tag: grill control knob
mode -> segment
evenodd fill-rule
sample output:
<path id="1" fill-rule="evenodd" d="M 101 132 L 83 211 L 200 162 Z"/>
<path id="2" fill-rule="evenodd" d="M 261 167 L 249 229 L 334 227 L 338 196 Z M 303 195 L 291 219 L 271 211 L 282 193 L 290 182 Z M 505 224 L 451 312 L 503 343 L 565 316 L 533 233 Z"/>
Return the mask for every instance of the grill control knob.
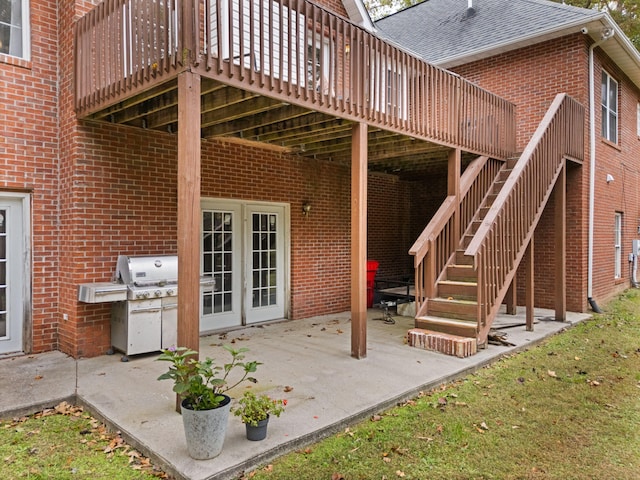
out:
<path id="1" fill-rule="evenodd" d="M 144 291 L 146 292 L 143 292 L 142 297 L 146 299 L 147 298 L 151 295 L 150 294 L 148 291 Z"/>
<path id="2" fill-rule="evenodd" d="M 166 292 L 167 296 L 173 296 L 174 294 L 174 290 L 172 289 L 167 289 Z"/>
<path id="3" fill-rule="evenodd" d="M 155 297 L 161 297 L 162 295 L 162 291 L 160 290 L 156 290 L 154 293 Z"/>

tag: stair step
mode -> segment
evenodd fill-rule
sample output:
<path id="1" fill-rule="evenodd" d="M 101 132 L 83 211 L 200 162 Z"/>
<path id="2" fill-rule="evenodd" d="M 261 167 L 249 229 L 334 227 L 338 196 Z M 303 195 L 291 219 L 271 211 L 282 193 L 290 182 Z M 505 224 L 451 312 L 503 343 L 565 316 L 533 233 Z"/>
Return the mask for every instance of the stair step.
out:
<path id="1" fill-rule="evenodd" d="M 477 322 L 468 321 L 456 319 L 440 317 L 432 315 L 416 317 L 415 322 L 415 326 L 418 328 L 470 338 L 476 338 L 478 330 Z"/>
<path id="2" fill-rule="evenodd" d="M 477 342 L 475 338 L 463 337 L 440 332 L 435 332 L 419 328 L 415 328 L 408 331 L 408 344 L 413 347 L 422 348 L 461 358 L 465 358 L 477 353 Z"/>
<path id="3" fill-rule="evenodd" d="M 468 256 L 464 254 L 465 250 L 463 249 L 458 249 L 455 256 L 454 263 L 457 265 L 462 265 L 471 266 L 472 268 L 474 259 L 472 256 Z"/>
<path id="4" fill-rule="evenodd" d="M 477 302 L 469 300 L 458 300 L 454 299 L 450 300 L 445 298 L 438 297 L 434 298 L 428 299 L 427 311 L 429 315 L 472 322 L 476 323 L 477 313 Z"/>
<path id="5" fill-rule="evenodd" d="M 437 286 L 438 296 L 443 298 L 461 300 L 475 301 L 477 297 L 477 282 L 465 282 L 449 280 L 443 280 L 438 282 Z"/>
<path id="6" fill-rule="evenodd" d="M 458 264 L 453 265 L 448 265 L 446 271 L 446 279 L 456 281 L 462 281 L 477 282 L 477 272 L 474 270 L 472 265 Z"/>

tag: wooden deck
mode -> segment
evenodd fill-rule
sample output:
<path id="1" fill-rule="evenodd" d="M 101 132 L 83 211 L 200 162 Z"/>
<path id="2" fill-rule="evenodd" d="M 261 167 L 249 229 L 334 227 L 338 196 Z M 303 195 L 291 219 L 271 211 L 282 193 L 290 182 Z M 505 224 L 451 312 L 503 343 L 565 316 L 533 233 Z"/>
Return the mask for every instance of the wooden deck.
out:
<path id="1" fill-rule="evenodd" d="M 149 0 L 105 0 L 79 20 L 76 27 L 75 82 L 76 109 L 80 117 L 171 132 L 177 132 L 178 74 L 187 70 L 202 76 L 201 126 L 202 138 L 221 137 L 238 141 L 255 141 L 304 156 L 346 162 L 350 159 L 352 123 L 364 122 L 368 127 L 369 160 L 372 164 L 409 166 L 417 161 L 443 160 L 451 147 L 459 147 L 469 153 L 503 159 L 512 154 L 515 142 L 513 105 L 450 72 L 434 67 L 308 0 L 189 0 L 180 2 Z"/>

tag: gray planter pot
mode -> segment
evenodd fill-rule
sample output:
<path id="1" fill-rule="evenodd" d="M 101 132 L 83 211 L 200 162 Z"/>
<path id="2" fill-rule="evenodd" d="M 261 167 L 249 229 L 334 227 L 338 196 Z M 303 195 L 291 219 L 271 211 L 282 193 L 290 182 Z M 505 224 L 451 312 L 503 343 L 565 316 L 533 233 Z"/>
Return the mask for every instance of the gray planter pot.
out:
<path id="1" fill-rule="evenodd" d="M 246 436 L 248 440 L 255 441 L 259 441 L 265 439 L 267 435 L 267 430 L 269 418 L 268 416 L 267 418 L 258 422 L 257 426 L 253 426 L 249 424 L 245 424 L 246 432 Z"/>
<path id="2" fill-rule="evenodd" d="M 199 460 L 204 460 L 213 458 L 220 454 L 222 450 L 225 438 L 231 404 L 231 398 L 225 395 L 225 399 L 219 407 L 211 410 L 202 410 L 198 411 L 189 409 L 184 400 L 182 403 L 182 417 L 188 453 L 193 458 Z"/>

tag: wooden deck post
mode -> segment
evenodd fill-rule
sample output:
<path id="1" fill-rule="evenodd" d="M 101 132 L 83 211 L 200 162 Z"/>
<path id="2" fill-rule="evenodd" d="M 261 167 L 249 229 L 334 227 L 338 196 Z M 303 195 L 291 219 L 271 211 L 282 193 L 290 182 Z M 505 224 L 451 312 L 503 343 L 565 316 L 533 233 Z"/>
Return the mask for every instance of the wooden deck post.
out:
<path id="1" fill-rule="evenodd" d="M 507 291 L 505 298 L 506 309 L 506 313 L 512 315 L 516 315 L 517 311 L 517 273 L 513 279 Z"/>
<path id="2" fill-rule="evenodd" d="M 566 162 L 564 162 L 554 188 L 554 194 L 555 252 L 555 319 L 558 321 L 566 321 Z"/>
<path id="3" fill-rule="evenodd" d="M 178 345 L 199 351 L 200 255 L 200 185 L 201 181 L 200 156 L 201 151 L 200 132 L 200 91 L 201 87 L 200 76 L 187 71 L 180 74 L 178 80 L 178 163 L 177 186 L 178 198 L 177 213 L 178 287 Z"/>
<path id="4" fill-rule="evenodd" d="M 367 258 L 367 125 L 363 123 L 357 123 L 353 125 L 352 136 L 351 171 L 351 356 L 358 359 L 366 358 L 367 324 L 367 306 L 366 302 L 367 282 L 366 262 Z"/>
<path id="5" fill-rule="evenodd" d="M 461 221 L 460 216 L 460 191 L 461 169 L 461 150 L 456 148 L 450 151 L 448 157 L 448 175 L 447 184 L 448 196 L 455 196 L 455 213 L 453 219 L 453 236 L 451 239 L 452 244 L 451 246 L 453 252 L 457 248 L 461 238 L 460 225 Z"/>
<path id="6" fill-rule="evenodd" d="M 525 284 L 526 292 L 525 296 L 526 314 L 526 331 L 533 331 L 534 326 L 534 289 L 535 285 L 534 280 L 534 237 L 533 235 L 525 251 L 524 258 L 526 280 Z"/>

